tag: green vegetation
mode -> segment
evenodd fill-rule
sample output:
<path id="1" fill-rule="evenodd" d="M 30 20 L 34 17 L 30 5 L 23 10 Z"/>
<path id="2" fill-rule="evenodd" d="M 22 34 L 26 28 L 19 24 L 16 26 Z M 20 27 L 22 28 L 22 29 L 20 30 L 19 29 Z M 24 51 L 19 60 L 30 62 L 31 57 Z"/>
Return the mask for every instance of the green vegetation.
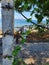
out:
<path id="1" fill-rule="evenodd" d="M 43 0 L 45 1 L 41 0 L 15 0 L 15 10 L 19 12 L 26 20 L 27 18 L 27 22 L 30 22 L 34 24 L 35 25 L 37 26 L 35 27 L 39 27 L 46 28 L 44 25 L 37 25 L 40 24 L 41 24 L 42 20 L 46 17 L 46 24 L 48 24 L 49 22 L 49 0 Z M 30 12 L 30 16 L 33 16 L 31 15 L 35 14 L 35 16 L 37 19 L 37 24 L 33 22 L 32 19 L 33 18 L 28 18 L 21 13 L 25 11 L 28 12 Z M 49 28 L 47 28 L 47 29 L 48 29 Z"/>
<path id="2" fill-rule="evenodd" d="M 22 58 L 17 57 L 18 54 L 21 48 L 20 46 L 16 46 L 13 51 L 13 57 L 14 57 L 12 65 L 26 65 L 23 60 Z"/>
<path id="3" fill-rule="evenodd" d="M 38 34 L 40 35 L 45 34 L 43 33 L 45 29 L 49 29 L 49 28 L 45 27 L 44 23 L 42 26 L 41 24 L 43 19 L 46 17 L 46 25 L 49 24 L 49 0 L 15 0 L 15 8 L 16 12 L 18 12 L 26 19 L 28 23 L 31 22 L 34 26 L 35 24 L 35 29 L 37 29 L 39 33 Z M 37 24 L 32 21 L 32 18 L 31 18 L 27 18 L 26 16 L 21 13 L 25 11 L 28 12 L 30 12 L 30 16 L 32 17 L 33 14 L 35 14 L 35 16 L 37 19 Z M 13 51 L 13 55 L 15 56 L 19 53 L 17 52 L 21 49 L 19 47 L 15 47 L 17 48 Z M 21 59 L 17 60 L 14 59 L 13 65 L 20 65 L 18 64 L 19 62 L 17 61 L 21 61 L 19 60 Z M 22 34 L 22 36 L 30 33 L 30 31 L 26 31 L 28 32 Z M 22 39 L 21 43 L 24 43 L 25 41 L 25 39 Z M 48 65 L 49 65 L 49 64 L 45 64 Z M 41 34 L 41 32 L 42 32 L 42 33 Z M 21 65 L 22 65 L 22 64 L 21 63 Z"/>
<path id="4" fill-rule="evenodd" d="M 30 22 L 37 27 L 35 28 L 38 29 L 39 33 L 42 32 L 43 35 L 44 29 L 49 29 L 49 28 L 45 27 L 45 25 L 41 25 L 43 19 L 46 17 L 46 25 L 49 24 L 49 0 L 14 0 L 15 4 L 14 2 L 15 6 L 16 13 L 17 12 L 18 12 L 26 19 L 28 23 Z M 19 58 L 20 59 L 15 59 L 15 58 L 18 54 L 21 48 L 19 46 L 15 47 L 15 49 L 13 50 L 13 54 L 14 58 L 13 65 L 20 65 L 18 64 L 22 65 L 21 62 L 23 63 L 23 60 Z M 35 16 L 37 19 L 37 24 L 32 21 L 32 18 L 30 18 L 29 18 L 22 14 L 24 13 L 21 12 L 25 12 L 23 11 L 30 12 L 30 16 L 32 17 L 33 14 L 35 14 Z M 30 33 L 30 31 L 26 31 L 28 32 L 22 34 L 22 35 L 25 34 L 25 35 Z M 22 39 L 21 43 L 24 43 L 25 41 L 25 39 Z M 49 65 L 49 64 L 45 64 L 48 65 Z M 20 63 L 19 64 L 19 62 L 20 62 Z M 25 64 L 24 63 L 24 65 L 25 65 Z"/>
<path id="5" fill-rule="evenodd" d="M 49 63 L 44 64 L 47 65 L 49 65 Z"/>

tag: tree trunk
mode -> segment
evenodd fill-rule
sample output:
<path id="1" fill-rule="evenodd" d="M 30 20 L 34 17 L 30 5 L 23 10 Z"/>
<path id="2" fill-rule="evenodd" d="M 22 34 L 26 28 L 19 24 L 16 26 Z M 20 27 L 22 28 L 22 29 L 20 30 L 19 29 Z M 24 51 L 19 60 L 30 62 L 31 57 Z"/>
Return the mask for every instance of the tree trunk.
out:
<path id="1" fill-rule="evenodd" d="M 3 36 L 2 41 L 3 55 L 3 61 L 2 65 L 12 65 L 12 51 L 14 38 L 13 35 L 14 27 L 13 22 L 14 24 L 14 2 L 13 1 L 15 0 L 2 0 L 2 30 Z M 7 58 L 10 57 L 10 59 Z M 9 1 L 10 1 L 10 2 L 9 3 Z"/>

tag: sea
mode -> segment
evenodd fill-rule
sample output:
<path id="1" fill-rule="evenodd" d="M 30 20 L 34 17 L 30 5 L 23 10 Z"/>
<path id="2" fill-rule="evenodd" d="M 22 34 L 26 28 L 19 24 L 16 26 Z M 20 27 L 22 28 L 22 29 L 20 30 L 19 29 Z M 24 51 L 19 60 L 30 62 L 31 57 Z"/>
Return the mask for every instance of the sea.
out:
<path id="1" fill-rule="evenodd" d="M 32 23 L 28 23 L 25 19 L 14 19 L 14 28 L 19 27 L 21 27 L 27 25 L 32 25 Z M 0 29 L 2 29 L 2 20 L 0 18 Z M 37 20 L 33 20 L 33 22 L 37 23 Z M 44 21 L 44 23 L 45 23 L 45 22 Z"/>
<path id="2" fill-rule="evenodd" d="M 32 23 L 28 23 L 25 19 L 14 19 L 14 28 L 19 27 L 21 27 L 27 25 L 32 25 Z M 0 30 L 2 27 L 2 20 L 0 18 Z M 35 20 L 33 20 L 33 22 L 38 22 Z"/>
<path id="3" fill-rule="evenodd" d="M 15 19 L 14 22 L 14 26 L 16 27 L 20 27 L 26 25 L 31 25 L 33 24 L 29 22 L 29 23 L 24 19 Z M 37 23 L 36 19 L 35 21 L 34 19 L 33 22 Z"/>

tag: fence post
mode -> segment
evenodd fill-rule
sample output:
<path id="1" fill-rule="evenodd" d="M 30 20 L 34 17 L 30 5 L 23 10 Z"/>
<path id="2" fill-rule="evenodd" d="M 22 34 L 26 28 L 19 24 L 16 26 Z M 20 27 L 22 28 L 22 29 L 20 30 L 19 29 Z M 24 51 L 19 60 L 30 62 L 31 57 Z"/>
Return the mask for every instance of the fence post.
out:
<path id="1" fill-rule="evenodd" d="M 2 65 L 12 65 L 12 51 L 14 38 L 13 36 L 14 26 L 14 0 L 2 0 L 2 31 L 3 35 L 2 42 L 3 56 L 3 58 L 2 62 L 3 60 Z M 9 60 L 9 58 L 10 58 L 10 59 Z"/>

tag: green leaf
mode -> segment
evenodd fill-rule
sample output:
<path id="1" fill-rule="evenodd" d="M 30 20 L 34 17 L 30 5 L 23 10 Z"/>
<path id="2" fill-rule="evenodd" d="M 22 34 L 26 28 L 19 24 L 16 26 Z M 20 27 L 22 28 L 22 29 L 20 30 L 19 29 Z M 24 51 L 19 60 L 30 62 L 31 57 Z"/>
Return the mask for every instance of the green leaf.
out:
<path id="1" fill-rule="evenodd" d="M 34 13 L 34 11 L 32 11 L 30 15 L 32 16 Z"/>
<path id="2" fill-rule="evenodd" d="M 40 9 L 39 8 L 35 8 L 33 9 L 39 13 L 40 11 Z"/>
<path id="3" fill-rule="evenodd" d="M 20 50 L 22 48 L 20 46 L 16 46 L 12 53 L 14 57 L 15 56 L 16 56 Z"/>
<path id="4" fill-rule="evenodd" d="M 47 23 L 46 21 L 46 24 L 49 24 L 49 19 L 46 19 Z"/>
<path id="5" fill-rule="evenodd" d="M 26 22 L 31 22 L 33 20 L 30 18 L 26 20 L 28 21 Z"/>
<path id="6" fill-rule="evenodd" d="M 12 65 L 17 65 L 17 63 L 16 59 L 14 59 Z"/>
<path id="7" fill-rule="evenodd" d="M 31 33 L 31 31 L 29 30 L 27 31 L 26 32 L 27 35 Z"/>
<path id="8" fill-rule="evenodd" d="M 23 8 L 25 10 L 27 10 L 28 6 L 28 4 L 26 2 Z"/>
<path id="9" fill-rule="evenodd" d="M 25 41 L 26 43 L 26 39 L 23 38 L 21 41 L 21 42 L 23 45 Z"/>

